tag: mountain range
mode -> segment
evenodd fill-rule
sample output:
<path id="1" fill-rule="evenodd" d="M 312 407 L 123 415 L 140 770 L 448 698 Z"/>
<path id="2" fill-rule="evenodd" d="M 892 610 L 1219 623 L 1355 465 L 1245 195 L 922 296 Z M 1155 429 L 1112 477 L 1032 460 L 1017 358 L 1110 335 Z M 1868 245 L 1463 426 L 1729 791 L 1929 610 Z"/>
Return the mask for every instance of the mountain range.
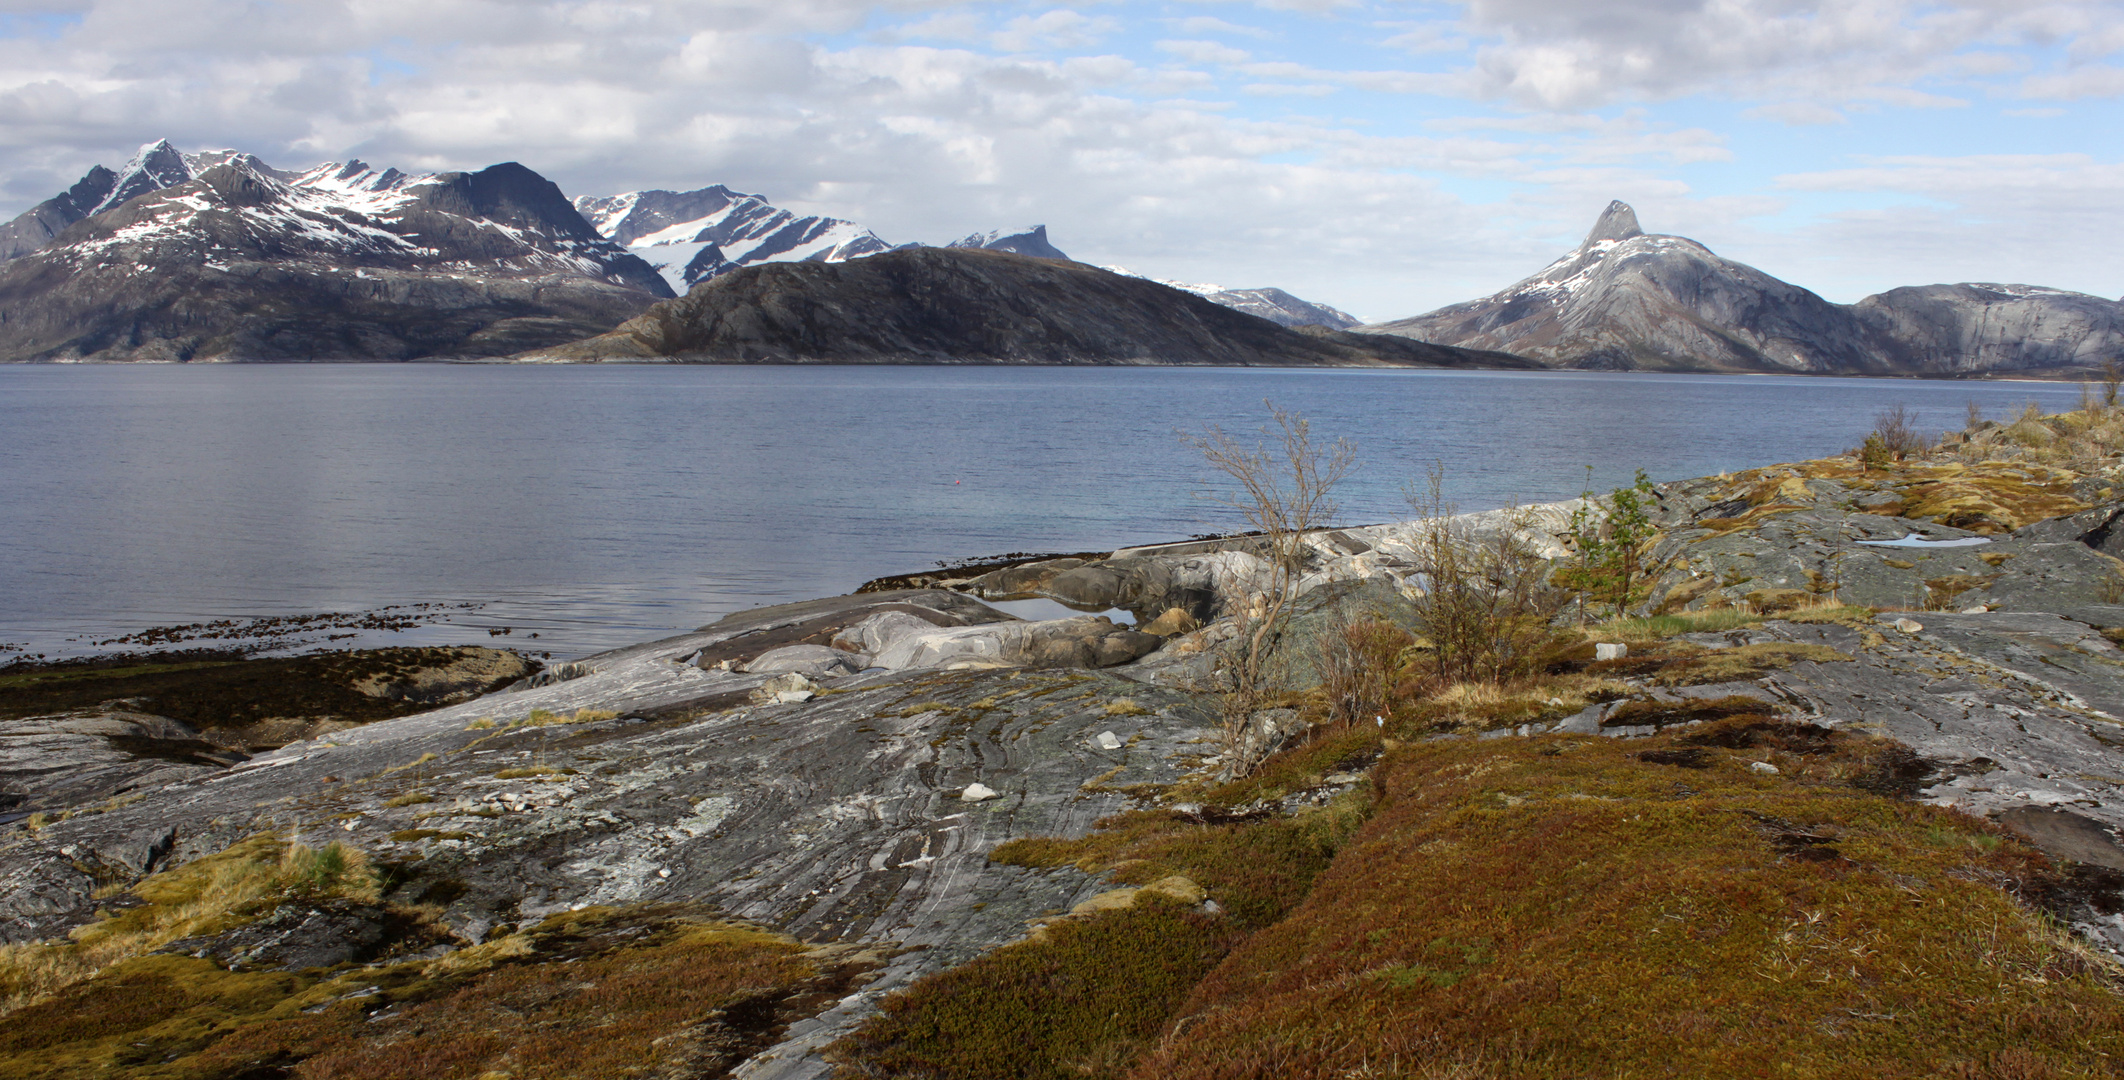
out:
<path id="1" fill-rule="evenodd" d="M 386 360 L 558 355 L 573 341 L 594 353 L 614 345 L 614 328 L 681 294 L 737 275 L 757 276 L 694 309 L 781 328 L 731 354 L 817 359 L 891 354 L 966 361 L 1061 356 L 1102 363 L 1494 363 L 1587 369 L 1947 376 L 2086 375 L 2124 358 L 2124 302 L 2036 285 L 1969 283 L 1897 288 L 1843 306 L 1683 237 L 1645 233 L 1627 203 L 1611 202 L 1581 244 L 1539 272 L 1493 295 L 1374 326 L 1275 288 L 1236 289 L 1155 279 L 1073 263 L 1040 225 L 972 234 L 936 248 L 887 241 L 851 220 L 796 213 L 724 186 L 570 198 L 522 164 L 415 176 L 350 160 L 287 173 L 234 149 L 187 155 L 158 140 L 115 171 L 98 165 L 66 190 L 0 227 L 0 361 L 151 360 Z M 901 259 L 899 276 L 981 266 L 982 283 L 951 300 L 968 325 L 947 333 L 923 312 L 880 309 L 886 274 L 780 273 L 784 265 L 836 265 L 916 251 L 982 251 L 1083 271 L 993 270 L 1002 263 Z M 844 327 L 868 345 L 794 336 L 776 313 L 833 308 L 842 289 L 851 305 L 900 328 L 898 339 Z M 1194 298 L 1306 335 L 1279 337 L 1195 314 Z M 1048 340 L 989 333 L 996 320 L 1042 309 Z M 690 356 L 718 355 L 734 338 L 727 319 Z M 1125 325 L 1161 344 L 1137 348 L 1114 336 Z M 1226 339 L 1215 345 L 1189 336 L 1212 325 Z M 1139 320 L 1146 303 L 1171 309 L 1161 319 Z"/>
<path id="2" fill-rule="evenodd" d="M 1409 318 L 1360 328 L 1440 344 L 1511 352 L 1557 368 L 1936 376 L 2093 371 L 2124 354 L 2124 303 L 2064 290 L 2014 284 L 1957 284 L 1898 288 L 1843 306 L 1749 266 L 1721 258 L 1693 239 L 1644 233 L 1632 207 L 1612 201 L 1579 246 L 1538 273 L 1495 294 Z"/>
<path id="3" fill-rule="evenodd" d="M 591 229 L 552 183 L 516 163 L 471 172 L 410 175 L 350 161 L 287 174 L 234 151 L 187 157 L 158 141 L 117 172 L 93 171 L 72 189 L 8 224 L 6 239 L 32 249 L 0 265 L 0 359 L 17 360 L 407 359 L 432 356 L 499 356 L 599 333 L 673 293 L 652 267 Z"/>
<path id="4" fill-rule="evenodd" d="M 764 197 L 718 185 L 692 191 L 645 190 L 610 196 L 581 196 L 574 200 L 577 210 L 602 234 L 656 267 L 676 293 L 683 293 L 705 280 L 770 262 L 835 262 L 920 246 L 916 243 L 891 243 L 852 221 L 815 215 L 803 216 L 774 206 Z M 1242 289 L 1151 279 L 1288 327 L 1320 325 L 1339 330 L 1358 326 L 1362 321 L 1329 306 L 1311 303 L 1274 287 Z M 1040 258 L 1070 260 L 1069 256 L 1050 241 L 1044 224 L 972 234 L 941 246 L 1004 251 Z M 1108 266 L 1112 272 L 1138 277 L 1123 267 Z"/>

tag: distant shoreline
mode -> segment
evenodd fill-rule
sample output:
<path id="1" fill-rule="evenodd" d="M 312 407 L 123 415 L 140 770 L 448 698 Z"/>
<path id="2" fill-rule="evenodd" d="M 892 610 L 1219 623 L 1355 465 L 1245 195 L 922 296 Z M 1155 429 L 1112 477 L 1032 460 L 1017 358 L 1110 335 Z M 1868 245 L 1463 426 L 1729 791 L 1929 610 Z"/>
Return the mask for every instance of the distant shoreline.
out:
<path id="1" fill-rule="evenodd" d="M 260 360 L 230 359 L 180 360 L 58 360 L 0 361 L 0 368 L 79 367 L 109 367 L 368 366 L 415 365 L 510 367 L 713 367 L 844 368 L 912 367 L 1083 368 L 1181 368 L 1193 370 L 1333 371 L 1599 375 L 1604 376 L 1695 375 L 1749 377 L 1840 378 L 1948 382 L 2079 383 L 2097 381 L 2102 373 L 2092 370 L 2045 373 L 1889 373 L 1785 371 L 1732 371 L 1713 369 L 1634 369 L 1465 367 L 1384 364 L 1256 365 L 1105 361 L 1073 362 L 889 358 L 871 361 L 829 360 L 808 361 L 780 359 L 767 361 L 623 358 L 574 360 L 521 360 L 505 357 L 451 357 L 434 356 L 395 360 L 380 359 Z"/>

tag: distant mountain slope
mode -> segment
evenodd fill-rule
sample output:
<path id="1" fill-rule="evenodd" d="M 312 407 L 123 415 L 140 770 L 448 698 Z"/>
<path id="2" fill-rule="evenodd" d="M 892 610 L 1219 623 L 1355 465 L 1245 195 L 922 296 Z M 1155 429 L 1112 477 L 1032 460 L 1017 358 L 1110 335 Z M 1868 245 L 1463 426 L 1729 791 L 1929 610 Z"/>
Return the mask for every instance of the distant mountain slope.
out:
<path id="1" fill-rule="evenodd" d="M 840 263 L 813 262 L 756 266 L 718 278 L 680 298 L 659 303 L 610 334 L 521 356 L 524 360 L 558 361 L 671 359 L 699 362 L 1158 364 L 1312 366 L 1534 367 L 1512 356 L 1322 330 L 1297 332 L 1160 284 L 1075 263 L 980 249 L 918 247 Z"/>
<path id="2" fill-rule="evenodd" d="M 604 197 L 579 196 L 573 204 L 599 232 L 655 266 L 674 293 L 682 293 L 702 281 L 746 266 L 775 261 L 839 261 L 890 250 L 892 246 L 855 223 L 833 218 L 800 215 L 773 206 L 764 198 L 717 185 L 688 192 L 649 190 Z"/>
<path id="3" fill-rule="evenodd" d="M 1070 257 L 1050 243 L 1044 223 L 1017 230 L 994 230 L 984 233 L 975 233 L 945 245 L 952 248 L 969 248 L 1004 251 L 1033 257 L 1064 260 Z"/>
<path id="4" fill-rule="evenodd" d="M 1964 283 L 1899 288 L 1861 300 L 1852 310 L 1878 349 L 1893 355 L 1904 368 L 1942 374 L 2098 370 L 2111 361 L 2124 361 L 2124 303 L 2070 291 L 2024 285 Z"/>
<path id="5" fill-rule="evenodd" d="M 1303 300 L 1281 289 L 1270 287 L 1229 290 L 1218 284 L 1193 284 L 1169 279 L 1149 278 L 1159 283 L 1188 292 L 1220 304 L 1288 327 L 1321 326 L 1337 330 L 1351 329 L 1362 325 L 1361 320 L 1336 308 Z M 1130 276 L 1140 276 L 1123 267 L 1107 265 L 1106 270 Z"/>
<path id="6" fill-rule="evenodd" d="M 2094 296 L 2023 286 L 1934 286 L 1893 291 L 1842 306 L 1748 266 L 1721 258 L 1691 239 L 1643 233 L 1630 206 L 1613 201 L 1580 246 L 1539 273 L 1495 294 L 1410 318 L 1360 328 L 1361 332 L 1404 336 L 1434 343 L 1513 352 L 1555 367 L 1627 370 L 1755 371 L 1854 374 L 1965 374 L 2011 371 L 2047 371 L 2095 366 L 2124 347 L 2117 304 Z"/>
<path id="7" fill-rule="evenodd" d="M 597 234 L 550 182 L 515 162 L 469 173 L 411 176 L 358 163 L 331 163 L 298 175 L 270 169 L 251 156 L 229 151 L 184 158 L 158 142 L 116 175 L 90 215 L 67 225 L 40 249 L 0 265 L 0 360 L 309 360 L 501 355 L 602 331 L 672 293 L 652 268 Z M 76 189 L 84 194 L 54 213 L 61 218 L 103 185 L 94 171 Z"/>
<path id="8" fill-rule="evenodd" d="M 65 192 L 36 206 L 0 227 L 0 261 L 10 260 L 43 248 L 65 228 L 88 217 L 91 211 L 105 199 L 115 185 L 117 174 L 98 164 Z"/>
<path id="9" fill-rule="evenodd" d="M 626 247 L 657 268 L 674 291 L 682 294 L 700 282 L 747 267 L 772 262 L 838 262 L 921 245 L 889 243 L 856 223 L 836 218 L 799 215 L 773 206 L 765 198 L 717 185 L 688 192 L 648 190 L 601 197 L 579 196 L 573 204 L 602 235 Z M 1341 330 L 1359 325 L 1361 321 L 1337 309 L 1307 302 L 1277 288 L 1236 289 L 1152 279 L 1286 326 L 1322 325 Z M 943 245 L 948 248 L 998 250 L 1047 259 L 1069 260 L 1069 256 L 1051 242 L 1044 223 L 1017 229 L 1001 229 L 971 234 Z"/>

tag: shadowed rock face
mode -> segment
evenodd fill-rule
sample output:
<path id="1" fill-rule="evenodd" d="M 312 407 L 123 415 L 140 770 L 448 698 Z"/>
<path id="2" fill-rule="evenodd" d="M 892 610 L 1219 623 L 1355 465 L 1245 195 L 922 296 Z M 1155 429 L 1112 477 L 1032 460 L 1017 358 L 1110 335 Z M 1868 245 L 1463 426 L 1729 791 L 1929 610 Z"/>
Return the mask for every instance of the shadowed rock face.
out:
<path id="1" fill-rule="evenodd" d="M 67 191 L 38 205 L 0 227 L 0 263 L 41 249 L 67 227 L 83 219 L 110 194 L 118 175 L 98 164 L 93 167 Z"/>
<path id="2" fill-rule="evenodd" d="M 965 362 L 1331 366 L 1527 366 L 1516 358 L 1336 332 L 1301 334 L 1160 284 L 1077 264 L 980 249 L 913 249 L 848 262 L 765 265 L 729 274 L 672 301 L 661 303 L 607 335 L 527 355 L 525 359 L 568 360 L 671 358 L 699 362 Z"/>
<path id="3" fill-rule="evenodd" d="M 1440 344 L 1509 351 L 1556 367 L 1625 370 L 1755 371 L 1856 374 L 1943 374 L 2097 368 L 2124 344 L 2124 304 L 2080 294 L 2021 285 L 1939 285 L 1895 290 L 1841 306 L 1749 266 L 1723 259 L 1692 239 L 1643 233 L 1629 205 L 1611 204 L 1579 247 L 1537 274 L 1497 294 L 1365 328 L 1365 332 L 1406 336 Z"/>
<path id="4" fill-rule="evenodd" d="M 548 180 L 515 163 L 413 180 L 388 173 L 369 191 L 293 182 L 240 156 L 69 225 L 42 250 L 8 262 L 0 276 L 0 360 L 394 360 L 433 356 L 493 356 L 595 333 L 630 316 L 671 291 L 648 265 L 597 235 Z"/>

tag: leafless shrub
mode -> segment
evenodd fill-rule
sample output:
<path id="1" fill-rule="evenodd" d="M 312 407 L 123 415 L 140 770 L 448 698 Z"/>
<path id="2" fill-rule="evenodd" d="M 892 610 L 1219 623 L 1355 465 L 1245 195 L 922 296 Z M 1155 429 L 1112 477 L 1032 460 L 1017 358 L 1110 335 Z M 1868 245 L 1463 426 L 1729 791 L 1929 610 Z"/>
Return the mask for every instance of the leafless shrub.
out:
<path id="1" fill-rule="evenodd" d="M 1548 563 L 1528 545 L 1517 529 L 1508 527 L 1481 533 L 1459 518 L 1443 494 L 1444 466 L 1433 463 L 1422 487 L 1407 492 L 1419 521 L 1415 545 L 1424 589 L 1414 602 L 1431 648 L 1429 659 L 1432 676 L 1440 686 L 1456 682 L 1500 683 L 1528 674 L 1554 632 L 1548 620 L 1561 606 L 1544 584 Z"/>
<path id="2" fill-rule="evenodd" d="M 1918 432 L 1906 407 L 1900 404 L 1876 414 L 1872 435 L 1895 461 L 1921 456 L 1929 449 L 1929 443 Z"/>
<path id="3" fill-rule="evenodd" d="M 1378 616 L 1356 617 L 1341 615 L 1331 620 L 1321 638 L 1321 651 L 1316 661 L 1328 707 L 1330 722 L 1345 727 L 1355 723 L 1368 722 L 1389 713 L 1416 641 L 1412 633 Z"/>
<path id="4" fill-rule="evenodd" d="M 1210 497 L 1239 511 L 1264 540 L 1268 573 L 1261 592 L 1251 596 L 1236 615 L 1240 636 L 1219 672 L 1226 751 L 1235 756 L 1252 717 L 1272 691 L 1267 671 L 1268 647 L 1295 602 L 1306 533 L 1331 522 L 1338 509 L 1332 492 L 1356 462 L 1354 446 L 1342 438 L 1323 446 L 1312 441 L 1308 420 L 1265 400 L 1274 430 L 1264 424 L 1258 441 L 1247 442 L 1213 426 L 1201 437 L 1179 432 L 1182 443 L 1197 450 L 1234 485 Z M 1252 763 L 1235 760 L 1232 765 L 1236 775 L 1250 770 Z"/>

